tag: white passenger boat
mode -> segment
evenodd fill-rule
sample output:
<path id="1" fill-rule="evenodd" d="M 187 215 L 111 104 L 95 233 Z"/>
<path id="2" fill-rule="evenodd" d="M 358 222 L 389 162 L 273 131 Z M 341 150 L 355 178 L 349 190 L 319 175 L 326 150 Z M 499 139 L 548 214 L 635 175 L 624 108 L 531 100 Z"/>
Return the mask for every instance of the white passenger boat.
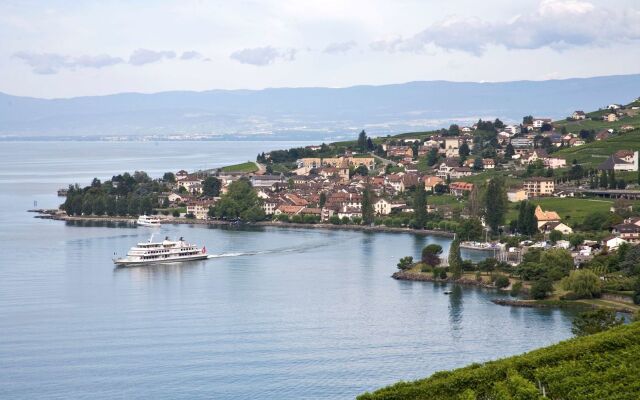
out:
<path id="1" fill-rule="evenodd" d="M 498 244 L 489 242 L 480 242 L 468 241 L 464 241 L 460 243 L 460 248 L 475 250 L 488 251 L 500 250 L 500 247 Z"/>
<path id="2" fill-rule="evenodd" d="M 158 227 L 161 225 L 160 220 L 159 218 L 152 216 L 142 215 L 137 219 L 136 224 L 140 226 L 151 227 Z"/>
<path id="3" fill-rule="evenodd" d="M 125 258 L 113 258 L 114 264 L 121 266 L 129 266 L 149 264 L 170 263 L 199 260 L 208 258 L 206 247 L 200 248 L 196 245 L 185 242 L 182 237 L 176 241 L 172 241 L 167 238 L 161 242 L 153 242 L 153 237 L 147 242 L 139 243 L 130 249 Z"/>

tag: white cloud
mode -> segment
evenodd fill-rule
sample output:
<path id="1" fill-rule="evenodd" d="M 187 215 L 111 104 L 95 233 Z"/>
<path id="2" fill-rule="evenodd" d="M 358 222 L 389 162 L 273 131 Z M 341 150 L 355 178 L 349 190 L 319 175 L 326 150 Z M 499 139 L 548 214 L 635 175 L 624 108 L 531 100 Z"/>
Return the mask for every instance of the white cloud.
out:
<path id="1" fill-rule="evenodd" d="M 58 72 L 62 69 L 89 68 L 101 68 L 120 64 L 124 62 L 123 58 L 114 57 L 104 54 L 95 56 L 83 55 L 74 58 L 66 55 L 51 53 L 18 52 L 13 55 L 24 62 L 31 67 L 34 73 L 39 74 L 54 74 Z"/>
<path id="2" fill-rule="evenodd" d="M 180 57 L 181 60 L 187 60 L 202 59 L 203 57 L 204 56 L 200 53 L 196 51 L 184 51 Z"/>
<path id="3" fill-rule="evenodd" d="M 137 49 L 130 55 L 129 60 L 129 64 L 137 66 L 143 65 L 160 61 L 164 59 L 172 59 L 176 57 L 176 53 L 173 51 L 156 51 L 145 49 Z"/>
<path id="4" fill-rule="evenodd" d="M 453 16 L 433 24 L 411 37 L 384 41 L 371 42 L 370 46 L 373 50 L 421 52 L 430 45 L 447 50 L 458 50 L 477 55 L 483 54 L 489 45 L 499 45 L 509 49 L 538 49 L 546 47 L 559 50 L 575 47 L 592 46 L 605 47 L 614 42 L 634 42 L 640 40 L 640 11 L 629 9 L 613 9 L 596 7 L 593 3 L 576 0 L 545 0 L 540 3 L 535 11 L 503 21 L 487 21 L 479 18 Z"/>
<path id="5" fill-rule="evenodd" d="M 273 63 L 280 59 L 286 61 L 293 61 L 297 53 L 297 49 L 278 49 L 271 46 L 264 46 L 266 47 L 247 48 L 233 52 L 230 56 L 230 58 L 241 63 L 257 66 L 265 66 Z"/>
<path id="6" fill-rule="evenodd" d="M 356 47 L 357 43 L 354 41 L 348 41 L 344 42 L 335 42 L 328 45 L 323 51 L 325 53 L 331 54 L 344 53 Z"/>

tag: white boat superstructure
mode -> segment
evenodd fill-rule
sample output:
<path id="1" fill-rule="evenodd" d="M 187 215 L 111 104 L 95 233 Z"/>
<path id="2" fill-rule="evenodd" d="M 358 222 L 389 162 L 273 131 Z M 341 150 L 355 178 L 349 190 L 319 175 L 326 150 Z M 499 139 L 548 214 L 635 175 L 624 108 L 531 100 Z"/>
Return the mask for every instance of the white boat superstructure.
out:
<path id="1" fill-rule="evenodd" d="M 162 263 L 170 263 L 205 259 L 209 256 L 206 251 L 206 247 L 200 248 L 196 245 L 188 243 L 181 238 L 176 241 L 172 241 L 167 238 L 161 242 L 153 242 L 153 237 L 147 242 L 139 243 L 130 249 L 126 256 L 122 258 L 117 258 L 113 260 L 116 265 L 125 266 Z"/>
<path id="2" fill-rule="evenodd" d="M 153 227 L 158 227 L 161 225 L 160 220 L 159 218 L 152 216 L 142 215 L 137 219 L 136 224 L 140 226 Z"/>

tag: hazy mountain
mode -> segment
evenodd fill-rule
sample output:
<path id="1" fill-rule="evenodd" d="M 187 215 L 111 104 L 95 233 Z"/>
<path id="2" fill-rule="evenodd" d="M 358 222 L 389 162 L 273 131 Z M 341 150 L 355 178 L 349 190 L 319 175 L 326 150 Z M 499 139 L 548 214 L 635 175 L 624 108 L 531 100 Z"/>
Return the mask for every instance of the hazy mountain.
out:
<path id="1" fill-rule="evenodd" d="M 365 128 L 369 133 L 377 135 L 446 126 L 452 121 L 466 122 L 476 120 L 480 117 L 520 121 L 523 115 L 562 118 L 577 109 L 593 110 L 612 102 L 626 103 L 640 95 L 640 74 L 577 79 L 538 81 L 519 81 L 499 83 L 480 83 L 433 81 L 377 86 L 357 86 L 345 88 L 285 88 L 258 90 L 215 90 L 200 92 L 180 91 L 145 94 L 130 93 L 63 99 L 41 99 L 0 94 L 0 135 L 26 137 L 136 135 L 224 135 L 238 137 L 258 135 L 284 138 L 335 137 Z"/>

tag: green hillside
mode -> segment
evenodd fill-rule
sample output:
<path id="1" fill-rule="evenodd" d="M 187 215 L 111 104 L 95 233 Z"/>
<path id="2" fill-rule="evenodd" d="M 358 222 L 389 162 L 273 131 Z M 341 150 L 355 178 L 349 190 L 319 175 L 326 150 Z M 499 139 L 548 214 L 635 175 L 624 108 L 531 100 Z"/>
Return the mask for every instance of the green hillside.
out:
<path id="1" fill-rule="evenodd" d="M 473 364 L 464 368 L 437 373 L 428 378 L 412 382 L 403 382 L 357 397 L 361 400 L 458 399 L 565 399 L 579 400 L 622 399 L 640 399 L 640 321 L 598 334 L 568 340 L 555 345 L 513 357 L 481 364 Z"/>
<path id="2" fill-rule="evenodd" d="M 639 129 L 601 141 L 596 141 L 580 146 L 563 149 L 552 154 L 565 159 L 570 163 L 575 159 L 581 164 L 591 167 L 596 167 L 610 155 L 619 150 L 640 150 L 640 129 Z"/>

